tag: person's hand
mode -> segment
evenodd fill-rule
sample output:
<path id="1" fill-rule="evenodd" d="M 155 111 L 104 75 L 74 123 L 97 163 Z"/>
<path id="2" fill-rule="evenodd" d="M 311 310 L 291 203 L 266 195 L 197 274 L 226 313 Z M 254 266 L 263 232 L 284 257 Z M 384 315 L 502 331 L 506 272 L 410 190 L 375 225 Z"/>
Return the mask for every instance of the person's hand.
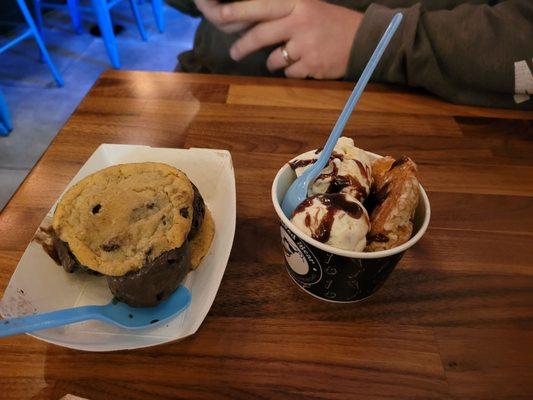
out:
<path id="1" fill-rule="evenodd" d="M 284 68 L 286 76 L 295 78 L 336 79 L 344 77 L 347 67 L 354 38 L 363 17 L 361 13 L 342 7 L 317 0 L 250 0 L 220 5 L 219 16 L 224 24 L 231 31 L 243 27 L 236 24 L 257 24 L 236 41 L 230 50 L 230 55 L 234 60 L 239 61 L 251 53 L 267 46 L 286 43 L 273 51 L 268 58 L 267 66 L 272 72 Z"/>
<path id="2" fill-rule="evenodd" d="M 230 22 L 225 21 L 221 13 L 224 6 L 223 4 L 216 0 L 193 0 L 196 6 L 206 19 L 210 21 L 214 25 L 221 31 L 228 33 L 236 32 L 241 31 L 247 28 L 251 25 L 251 22 L 244 21 Z"/>

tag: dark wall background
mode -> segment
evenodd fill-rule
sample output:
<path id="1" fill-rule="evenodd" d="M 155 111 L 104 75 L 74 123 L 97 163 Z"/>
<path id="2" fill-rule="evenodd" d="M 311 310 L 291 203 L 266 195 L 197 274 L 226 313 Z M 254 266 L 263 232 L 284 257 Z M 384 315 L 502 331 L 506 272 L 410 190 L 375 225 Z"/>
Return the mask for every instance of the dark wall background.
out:
<path id="1" fill-rule="evenodd" d="M 10 28 L 6 22 L 22 22 L 22 16 L 21 16 L 17 6 L 16 1 L 12 0 L 0 0 L 0 27 L 1 33 Z M 30 1 L 26 3 L 30 6 Z"/>
<path id="2" fill-rule="evenodd" d="M 12 29 L 14 23 L 20 23 L 24 21 L 17 4 L 16 0 L 0 0 L 0 34 L 5 33 Z M 26 3 L 33 14 L 33 0 L 26 0 Z M 48 0 L 48 2 L 52 3 L 65 3 L 65 1 L 57 0 Z"/>

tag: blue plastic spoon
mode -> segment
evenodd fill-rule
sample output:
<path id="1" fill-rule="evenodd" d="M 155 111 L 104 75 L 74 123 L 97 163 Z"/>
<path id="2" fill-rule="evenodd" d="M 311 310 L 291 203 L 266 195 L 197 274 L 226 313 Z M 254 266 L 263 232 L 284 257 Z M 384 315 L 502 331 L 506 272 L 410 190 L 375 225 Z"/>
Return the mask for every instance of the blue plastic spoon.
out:
<path id="1" fill-rule="evenodd" d="M 159 324 L 182 312 L 191 302 L 191 293 L 186 287 L 180 286 L 169 298 L 155 307 L 135 308 L 115 300 L 105 305 L 92 305 L 15 318 L 0 320 L 0 337 L 36 331 L 88 320 L 98 320 L 127 329 L 141 329 Z"/>
<path id="2" fill-rule="evenodd" d="M 347 122 L 352 112 L 367 84 L 381 57 L 398 27 L 403 17 L 402 13 L 397 13 L 393 17 L 389 25 L 380 40 L 357 83 L 338 119 L 320 155 L 314 164 L 304 171 L 304 173 L 291 184 L 285 195 L 281 205 L 283 212 L 290 219 L 294 211 L 299 204 L 307 198 L 308 187 L 318 176 L 326 165 L 335 146 L 342 133 Z"/>

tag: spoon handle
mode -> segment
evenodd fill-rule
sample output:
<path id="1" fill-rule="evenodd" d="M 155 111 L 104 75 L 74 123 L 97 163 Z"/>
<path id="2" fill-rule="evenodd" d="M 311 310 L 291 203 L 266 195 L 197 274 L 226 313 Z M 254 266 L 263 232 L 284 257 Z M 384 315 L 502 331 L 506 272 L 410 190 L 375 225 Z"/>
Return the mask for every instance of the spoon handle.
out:
<path id="1" fill-rule="evenodd" d="M 321 171 L 327 163 L 336 143 L 340 137 L 352 112 L 367 84 L 375 69 L 389 43 L 392 37 L 396 31 L 403 17 L 403 13 L 396 13 L 391 20 L 391 21 L 379 42 L 356 84 L 335 125 L 330 136 L 327 141 L 321 154 L 317 161 L 313 166 L 313 170 L 317 170 Z"/>
<path id="2" fill-rule="evenodd" d="M 92 306 L 86 306 L 67 309 L 32 315 L 15 318 L 0 320 L 0 337 L 4 337 L 17 334 L 31 332 L 60 326 L 91 319 L 100 319 L 101 315 L 102 306 L 90 305 Z"/>

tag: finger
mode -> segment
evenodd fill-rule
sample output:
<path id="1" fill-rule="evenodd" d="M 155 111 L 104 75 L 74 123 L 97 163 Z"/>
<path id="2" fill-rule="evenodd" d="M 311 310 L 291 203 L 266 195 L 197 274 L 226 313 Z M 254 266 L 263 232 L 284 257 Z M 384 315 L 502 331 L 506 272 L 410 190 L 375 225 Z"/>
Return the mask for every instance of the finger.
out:
<path id="1" fill-rule="evenodd" d="M 218 26 L 220 26 L 223 22 L 221 13 L 222 7 L 217 0 L 196 0 L 195 3 L 198 9 L 203 15 L 209 21 Z"/>
<path id="2" fill-rule="evenodd" d="M 206 14 L 210 13 L 214 9 L 218 7 L 219 7 L 219 5 L 218 1 L 214 0 L 195 0 L 195 4 L 199 11 L 206 16 Z"/>
<path id="3" fill-rule="evenodd" d="M 219 29 L 224 32 L 227 33 L 232 33 L 239 32 L 243 31 L 247 29 L 251 26 L 251 23 L 243 22 L 236 22 L 234 23 L 224 24 L 220 25 Z"/>
<path id="4" fill-rule="evenodd" d="M 280 69 L 288 67 L 289 65 L 283 56 L 282 51 L 282 45 L 273 51 L 269 56 L 267 60 L 267 68 L 272 72 L 276 71 Z M 300 58 L 294 46 L 292 40 L 285 44 L 285 48 L 288 53 L 290 58 L 295 62 L 299 60 Z"/>
<path id="5" fill-rule="evenodd" d="M 239 32 L 245 30 L 250 27 L 251 23 L 245 22 L 223 23 L 220 11 L 223 8 L 216 1 L 212 0 L 202 0 L 203 2 L 198 4 L 199 9 L 207 20 L 213 24 L 220 30 L 226 33 L 232 33 Z M 199 8 L 201 3 L 202 9 Z"/>
<path id="6" fill-rule="evenodd" d="M 282 19 L 282 20 L 269 21 L 258 24 L 247 32 L 239 39 L 234 43 L 230 50 L 230 55 L 233 60 L 238 61 L 250 54 L 264 47 L 288 41 L 289 37 L 289 27 L 286 21 Z"/>
<path id="7" fill-rule="evenodd" d="M 286 77 L 289 78 L 306 79 L 309 75 L 309 70 L 307 66 L 301 61 L 299 61 L 285 68 L 284 72 Z"/>
<path id="8" fill-rule="evenodd" d="M 247 1 L 235 2 L 221 6 L 221 15 L 222 21 L 226 23 L 239 21 L 252 22 L 271 20 L 282 18 L 290 14 L 295 6 L 295 0 L 249 0 Z"/>

